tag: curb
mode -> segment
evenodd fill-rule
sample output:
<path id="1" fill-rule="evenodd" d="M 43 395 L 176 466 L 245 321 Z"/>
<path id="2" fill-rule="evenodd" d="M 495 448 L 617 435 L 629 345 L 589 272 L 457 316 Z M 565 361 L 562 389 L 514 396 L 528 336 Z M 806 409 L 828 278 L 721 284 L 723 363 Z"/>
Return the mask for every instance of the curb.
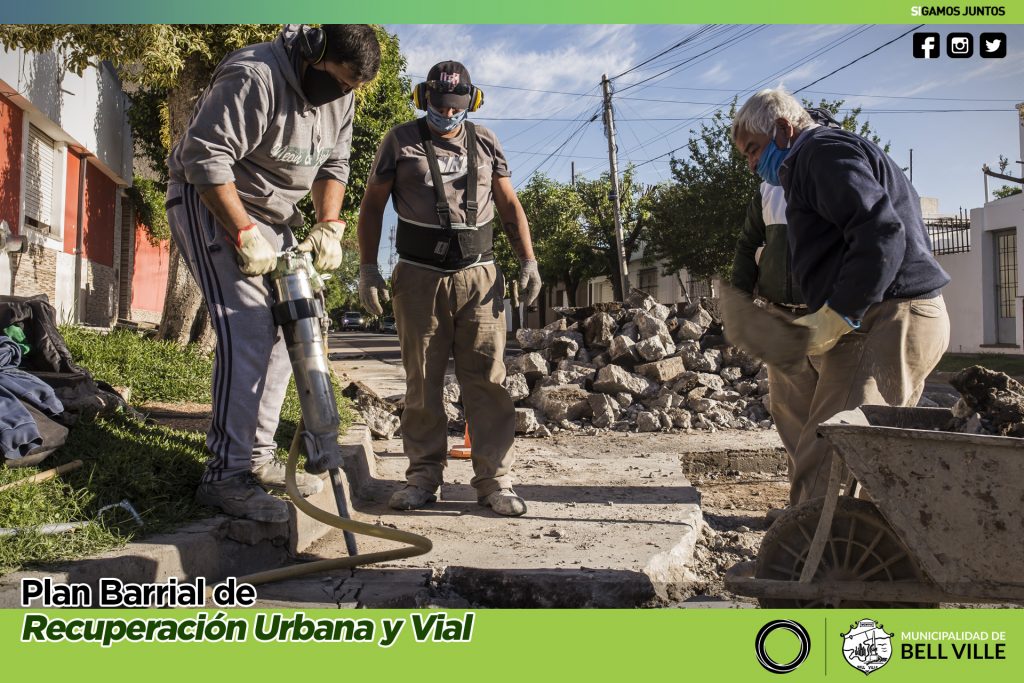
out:
<path id="1" fill-rule="evenodd" d="M 126 583 L 164 582 L 171 577 L 191 581 L 201 576 L 211 585 L 229 576 L 239 576 L 277 567 L 291 562 L 295 555 L 302 552 L 330 532 L 333 528 L 298 512 L 292 505 L 289 523 L 268 524 L 222 516 L 197 521 L 171 533 L 159 534 L 97 556 L 55 565 L 50 572 L 24 571 L 0 576 L 0 608 L 20 608 L 20 579 L 50 577 L 57 583 L 84 583 L 91 586 L 96 596 L 100 578 L 115 577 Z M 369 430 L 365 424 L 356 422 L 340 440 L 345 463 L 345 496 L 349 511 L 354 510 L 352 493 L 367 489 L 376 471 Z M 332 512 L 337 512 L 333 491 L 324 475 L 326 485 L 321 492 L 307 499 L 313 505 Z"/>

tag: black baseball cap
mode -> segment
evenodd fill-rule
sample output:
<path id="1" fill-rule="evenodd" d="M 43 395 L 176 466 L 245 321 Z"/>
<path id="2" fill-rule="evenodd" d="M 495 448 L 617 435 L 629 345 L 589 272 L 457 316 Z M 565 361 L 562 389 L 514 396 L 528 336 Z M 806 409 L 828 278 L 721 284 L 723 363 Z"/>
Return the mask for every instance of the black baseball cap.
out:
<path id="1" fill-rule="evenodd" d="M 443 108 L 468 109 L 471 102 L 472 85 L 469 73 L 464 65 L 455 61 L 444 61 L 435 65 L 429 70 L 426 83 L 428 88 L 431 92 L 430 99 L 435 106 Z"/>

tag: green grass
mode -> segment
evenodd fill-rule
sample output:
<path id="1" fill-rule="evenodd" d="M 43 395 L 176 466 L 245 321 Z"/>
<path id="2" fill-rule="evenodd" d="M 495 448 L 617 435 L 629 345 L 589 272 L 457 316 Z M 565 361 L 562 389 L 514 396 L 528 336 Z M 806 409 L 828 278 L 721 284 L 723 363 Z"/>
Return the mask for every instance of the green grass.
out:
<path id="1" fill-rule="evenodd" d="M 171 529 L 187 521 L 207 516 L 211 511 L 194 504 L 193 495 L 203 470 L 205 435 L 146 424 L 122 414 L 77 424 L 69 433 L 67 444 L 44 463 L 45 470 L 78 458 L 84 463 L 81 468 L 45 482 L 28 484 L 0 492 L 0 527 L 31 528 L 50 523 L 96 520 L 99 507 L 128 499 L 145 521 L 142 529 L 131 523 L 129 514 L 113 509 L 101 521 L 75 531 L 54 535 L 31 533 L 0 537 L 0 572 L 28 565 L 66 560 L 119 547 L 136 536 Z M 36 468 L 0 469 L 0 485 L 37 473 Z"/>
<path id="2" fill-rule="evenodd" d="M 974 365 L 981 365 L 991 370 L 1002 372 L 1012 376 L 1024 376 L 1024 355 L 996 354 L 960 354 L 948 353 L 943 356 L 936 369 L 937 371 L 952 373 Z"/>
<path id="3" fill-rule="evenodd" d="M 105 334 L 66 324 L 59 329 L 75 360 L 89 370 L 94 377 L 117 387 L 130 387 L 132 403 L 155 401 L 169 402 L 180 401 L 209 402 L 212 370 L 212 356 L 203 353 L 194 345 L 182 349 L 175 344 L 146 338 L 133 331 L 121 329 Z"/>
<path id="4" fill-rule="evenodd" d="M 146 423 L 125 414 L 81 421 L 70 430 L 66 444 L 41 465 L 46 470 L 78 458 L 85 462 L 82 468 L 45 482 L 28 484 L 0 492 L 0 528 L 32 528 L 51 523 L 94 521 L 91 525 L 65 534 L 43 535 L 31 531 L 13 536 L 0 536 L 0 573 L 28 566 L 71 560 L 116 548 L 137 537 L 175 528 L 189 521 L 208 516 L 214 511 L 197 505 L 193 497 L 206 461 L 205 434 Z M 194 348 L 182 349 L 123 330 L 105 334 L 67 326 L 60 329 L 76 361 L 97 378 L 116 386 L 132 386 L 132 402 L 137 405 L 149 401 L 178 402 L 209 402 L 212 359 Z M 286 456 L 301 413 L 295 386 L 290 382 L 276 437 L 279 458 Z M 99 508 L 128 499 L 146 522 L 142 529 L 131 523 L 129 514 L 114 509 L 97 520 Z M 342 433 L 352 424 L 353 412 L 335 381 Z M 0 467 L 0 486 L 39 472 L 37 468 L 9 469 Z"/>

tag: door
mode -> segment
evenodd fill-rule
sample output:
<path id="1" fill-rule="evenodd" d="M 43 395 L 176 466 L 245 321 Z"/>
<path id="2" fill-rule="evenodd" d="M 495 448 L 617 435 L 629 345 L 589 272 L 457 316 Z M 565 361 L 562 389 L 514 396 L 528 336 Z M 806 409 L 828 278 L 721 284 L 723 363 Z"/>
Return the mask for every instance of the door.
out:
<path id="1" fill-rule="evenodd" d="M 995 299 L 997 308 L 996 317 L 997 336 L 996 343 L 1001 344 L 1016 344 L 1016 304 L 1018 277 L 1016 243 L 1016 230 L 1011 229 L 994 233 L 996 264 L 996 295 Z"/>

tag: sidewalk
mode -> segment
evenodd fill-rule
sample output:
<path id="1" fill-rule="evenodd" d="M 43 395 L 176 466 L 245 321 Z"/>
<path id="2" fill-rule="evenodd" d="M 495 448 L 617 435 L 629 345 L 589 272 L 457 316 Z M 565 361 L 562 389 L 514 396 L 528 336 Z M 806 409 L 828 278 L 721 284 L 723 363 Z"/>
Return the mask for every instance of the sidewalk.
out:
<path id="1" fill-rule="evenodd" d="M 435 544 L 431 554 L 387 565 L 388 570 L 407 570 L 393 587 L 415 601 L 422 592 L 427 570 L 441 588 L 478 603 L 508 607 L 631 607 L 653 604 L 672 597 L 674 587 L 687 580 L 686 564 L 690 559 L 702 525 L 699 495 L 683 474 L 680 455 L 695 448 L 708 450 L 707 435 L 686 435 L 657 439 L 658 447 L 636 434 L 588 436 L 562 434 L 552 439 L 516 439 L 513 474 L 517 491 L 526 500 L 530 511 L 523 518 L 503 518 L 476 504 L 476 493 L 468 484 L 473 472 L 469 461 L 449 461 L 440 502 L 423 510 L 399 513 L 386 507 L 388 496 L 402 485 L 406 463 L 400 439 L 372 442 L 375 455 L 368 467 L 371 481 L 360 489 L 353 513 L 356 518 L 425 535 Z M 398 340 L 368 335 L 331 335 L 331 359 L 336 372 L 346 381 L 363 381 L 384 397 L 404 390 L 404 373 L 393 354 Z M 731 434 L 729 443 L 719 445 L 733 452 L 759 451 L 776 446 L 774 433 L 742 433 Z M 339 557 L 345 552 L 340 532 L 330 532 L 308 550 L 320 557 Z M 359 538 L 359 552 L 372 552 L 392 546 L 375 538 Z M 309 597 L 324 596 L 322 583 L 306 584 L 302 587 Z M 287 602 L 289 587 L 282 584 L 266 594 Z M 357 570 L 350 582 L 372 570 Z M 333 598 L 346 602 L 338 591 Z M 450 446 L 462 440 L 449 438 Z"/>

